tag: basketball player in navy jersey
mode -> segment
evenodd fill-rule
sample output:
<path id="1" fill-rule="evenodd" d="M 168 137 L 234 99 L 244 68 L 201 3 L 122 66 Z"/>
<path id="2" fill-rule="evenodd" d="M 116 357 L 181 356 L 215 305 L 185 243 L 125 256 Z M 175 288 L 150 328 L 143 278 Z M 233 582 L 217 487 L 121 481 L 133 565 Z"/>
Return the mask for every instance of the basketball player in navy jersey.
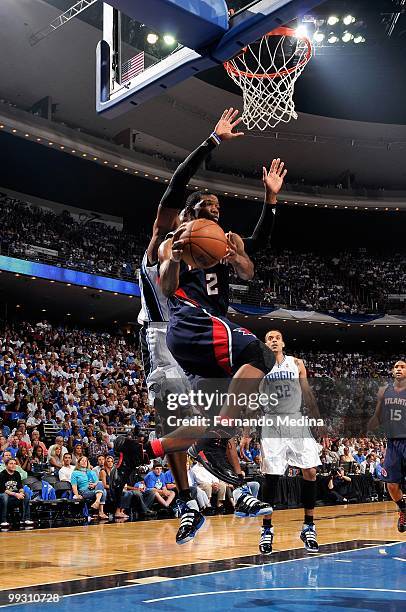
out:
<path id="1" fill-rule="evenodd" d="M 227 378 L 232 379 L 228 390 L 231 397 L 257 391 L 260 381 L 273 365 L 275 360 L 272 352 L 249 331 L 227 320 L 229 286 L 228 277 L 230 265 L 240 278 L 247 280 L 253 278 L 254 266 L 245 250 L 245 245 L 251 250 L 251 239 L 243 239 L 237 234 L 228 232 L 228 251 L 225 263 L 221 262 L 208 269 L 192 269 L 182 261 L 183 247 L 181 235 L 185 226 L 181 226 L 172 237 L 163 243 L 159 249 L 160 267 L 160 286 L 163 293 L 168 296 L 170 315 L 167 337 L 167 344 L 173 356 L 190 378 L 199 379 Z M 203 439 L 188 451 L 196 460 L 207 466 L 207 456 L 212 458 L 211 470 L 217 475 L 215 469 L 217 465 L 229 466 L 231 483 L 241 485 L 227 459 L 227 450 L 233 430 L 233 419 L 240 415 L 240 406 L 229 405 L 221 409 L 220 416 L 228 419 L 229 428 L 211 428 Z M 219 222 L 220 204 L 215 194 L 193 194 L 188 198 L 185 210 L 185 220 L 205 218 L 215 222 Z M 262 170 L 265 189 L 265 204 L 274 204 L 286 173 L 280 160 L 273 160 L 270 171 Z M 238 516 L 258 516 L 264 514 L 269 505 L 260 502 L 243 490 L 237 501 Z"/>
<path id="2" fill-rule="evenodd" d="M 157 257 L 158 248 L 167 234 L 179 224 L 178 213 L 186 198 L 186 186 L 197 169 L 208 156 L 221 142 L 242 136 L 242 132 L 233 132 L 240 121 L 236 118 L 238 113 L 231 108 L 225 110 L 209 139 L 204 142 L 178 167 L 159 205 L 151 239 L 141 265 L 140 278 L 142 307 L 138 321 L 143 325 L 140 335 L 144 365 L 150 397 L 156 406 L 162 399 L 166 392 L 176 392 L 187 389 L 185 375 L 168 350 L 165 341 L 168 316 L 167 300 L 161 292 L 157 278 L 158 274 Z M 180 493 L 178 503 L 181 513 L 181 523 L 176 540 L 179 544 L 191 540 L 204 521 L 195 502 L 191 500 L 186 468 L 186 452 L 172 452 L 190 446 L 196 439 L 182 437 L 181 444 L 178 436 L 176 440 L 167 437 L 157 442 L 164 453 L 168 454 L 171 467 Z M 274 208 L 264 204 L 261 216 L 253 235 L 247 240 L 252 250 L 263 248 L 269 238 L 272 228 L 274 216 Z M 124 444 L 124 439 L 118 439 L 116 449 L 120 456 L 119 464 L 115 476 L 115 488 L 119 496 L 128 472 L 135 466 L 134 453 L 127 453 L 124 459 L 123 451 L 130 443 Z M 231 470 L 220 463 L 214 471 L 220 479 L 230 482 Z M 235 444 L 230 444 L 227 453 L 234 466 L 239 466 Z M 146 450 L 150 458 L 159 455 L 152 450 L 153 442 L 147 445 Z M 213 473 L 213 467 L 209 461 L 205 466 Z M 283 165 L 278 161 L 278 167 L 283 174 Z M 232 483 L 237 482 L 232 472 Z M 190 436 L 190 430 L 186 433 Z"/>
<path id="3" fill-rule="evenodd" d="M 406 503 L 403 497 L 402 488 L 406 474 L 406 360 L 398 360 L 395 364 L 393 370 L 394 381 L 379 389 L 375 412 L 368 425 L 369 430 L 373 430 L 382 425 L 387 437 L 387 447 L 382 470 L 382 479 L 386 482 L 389 493 L 392 499 L 397 505 L 399 510 L 398 531 L 402 533 L 406 533 Z"/>

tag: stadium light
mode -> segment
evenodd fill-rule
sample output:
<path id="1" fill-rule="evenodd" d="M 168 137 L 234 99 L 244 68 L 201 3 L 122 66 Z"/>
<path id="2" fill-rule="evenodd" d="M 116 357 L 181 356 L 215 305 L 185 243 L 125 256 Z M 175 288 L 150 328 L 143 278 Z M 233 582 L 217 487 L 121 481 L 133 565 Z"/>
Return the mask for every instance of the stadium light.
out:
<path id="1" fill-rule="evenodd" d="M 330 16 L 327 21 L 328 25 L 334 25 L 338 23 L 339 22 L 339 18 L 336 16 Z"/>
<path id="2" fill-rule="evenodd" d="M 363 43 L 365 42 L 365 38 L 360 34 L 359 33 L 354 36 L 354 43 L 357 44 Z"/>
<path id="3" fill-rule="evenodd" d="M 150 32 L 147 36 L 147 42 L 152 45 L 156 44 L 158 42 L 159 38 L 157 34 Z"/>
<path id="4" fill-rule="evenodd" d="M 354 17 L 351 15 L 347 15 L 343 18 L 343 22 L 346 26 L 350 25 L 355 22 L 355 17 Z"/>
<path id="5" fill-rule="evenodd" d="M 345 31 L 342 36 L 342 40 L 345 44 L 346 43 L 350 42 L 353 38 L 353 34 L 347 31 Z"/>
<path id="6" fill-rule="evenodd" d="M 306 26 L 302 24 L 295 29 L 295 35 L 298 37 L 306 37 L 308 36 L 308 32 Z"/>
<path id="7" fill-rule="evenodd" d="M 174 36 L 173 36 L 169 34 L 165 34 L 163 37 L 163 39 L 166 45 L 170 46 L 174 45 L 176 41 L 175 40 Z"/>
<path id="8" fill-rule="evenodd" d="M 324 33 L 320 31 L 316 31 L 313 37 L 315 42 L 320 43 L 324 40 L 325 36 L 325 34 Z"/>
<path id="9" fill-rule="evenodd" d="M 339 40 L 336 34 L 332 32 L 330 34 L 328 38 L 328 43 L 333 44 L 337 42 Z"/>

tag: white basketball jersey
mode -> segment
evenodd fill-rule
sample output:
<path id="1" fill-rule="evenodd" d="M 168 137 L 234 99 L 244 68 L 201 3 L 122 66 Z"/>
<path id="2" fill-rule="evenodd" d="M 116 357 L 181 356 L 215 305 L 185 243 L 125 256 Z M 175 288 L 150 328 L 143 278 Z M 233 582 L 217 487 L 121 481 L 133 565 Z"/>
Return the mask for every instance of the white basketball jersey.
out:
<path id="1" fill-rule="evenodd" d="M 299 369 L 293 356 L 285 355 L 281 363 L 276 362 L 273 368 L 264 378 L 261 383 L 260 392 L 269 395 L 276 394 L 278 401 L 276 406 L 273 401 L 265 408 L 265 412 L 279 415 L 288 414 L 296 414 L 301 412 L 302 398 L 302 393 L 299 380 Z"/>
<path id="2" fill-rule="evenodd" d="M 138 318 L 138 323 L 142 324 L 146 322 L 168 322 L 169 318 L 169 312 L 167 303 L 167 299 L 163 294 L 160 289 L 158 278 L 158 264 L 152 265 L 148 265 L 147 252 L 145 252 L 142 261 L 140 271 L 140 277 L 141 309 Z"/>

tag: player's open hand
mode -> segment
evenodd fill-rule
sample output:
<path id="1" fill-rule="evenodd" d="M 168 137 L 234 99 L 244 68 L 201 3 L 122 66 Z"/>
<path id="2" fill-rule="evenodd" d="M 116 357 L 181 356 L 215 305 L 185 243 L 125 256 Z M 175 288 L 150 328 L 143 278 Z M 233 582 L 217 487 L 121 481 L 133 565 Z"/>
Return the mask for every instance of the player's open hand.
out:
<path id="1" fill-rule="evenodd" d="M 228 263 L 232 263 L 236 261 L 238 256 L 237 246 L 233 237 L 233 233 L 232 232 L 228 232 L 226 233 L 227 243 L 227 252 L 224 258 L 224 260 Z"/>
<path id="2" fill-rule="evenodd" d="M 232 107 L 225 110 L 223 113 L 214 130 L 218 137 L 222 140 L 229 140 L 243 136 L 245 132 L 233 132 L 233 129 L 241 123 L 242 118 L 237 118 L 238 112 L 237 108 L 235 111 Z"/>
<path id="3" fill-rule="evenodd" d="M 266 191 L 275 195 L 278 194 L 282 186 L 285 177 L 287 173 L 287 169 L 283 167 L 285 163 L 278 158 L 273 160 L 268 173 L 267 167 L 263 167 L 263 181 Z"/>
<path id="4" fill-rule="evenodd" d="M 182 223 L 177 229 L 174 234 L 172 240 L 171 255 L 170 257 L 172 261 L 179 263 L 182 259 L 184 244 L 184 240 L 180 239 L 186 227 L 187 223 Z"/>

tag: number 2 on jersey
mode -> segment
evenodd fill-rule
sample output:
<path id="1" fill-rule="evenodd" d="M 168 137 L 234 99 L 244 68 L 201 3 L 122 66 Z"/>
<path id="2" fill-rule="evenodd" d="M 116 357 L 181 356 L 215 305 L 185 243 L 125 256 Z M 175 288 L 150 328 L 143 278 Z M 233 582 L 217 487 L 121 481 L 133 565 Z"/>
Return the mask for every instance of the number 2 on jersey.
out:
<path id="1" fill-rule="evenodd" d="M 218 281 L 216 273 L 207 273 L 206 276 L 207 291 L 208 295 L 218 295 L 218 289 L 217 285 Z"/>

